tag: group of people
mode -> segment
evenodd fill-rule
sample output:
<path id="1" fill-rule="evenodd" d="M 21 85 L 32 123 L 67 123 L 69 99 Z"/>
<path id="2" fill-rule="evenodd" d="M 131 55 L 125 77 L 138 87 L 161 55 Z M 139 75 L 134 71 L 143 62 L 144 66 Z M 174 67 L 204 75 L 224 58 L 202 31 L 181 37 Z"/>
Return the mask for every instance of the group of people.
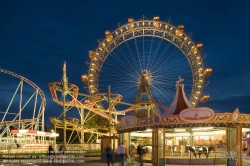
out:
<path id="1" fill-rule="evenodd" d="M 128 155 L 127 149 L 122 142 L 118 147 L 116 151 L 117 155 L 119 155 L 121 166 L 125 166 L 124 165 L 125 158 L 129 158 L 129 153 Z M 134 156 L 136 152 L 139 157 L 140 165 L 141 166 L 143 166 L 143 155 L 145 152 L 142 146 L 138 144 L 137 149 L 135 149 L 131 148 L 130 153 L 131 151 L 131 157 L 135 157 Z M 114 160 L 113 162 L 112 154 L 113 152 L 110 144 L 109 143 L 105 149 L 106 154 L 107 158 L 107 162 L 108 166 L 109 166 L 111 162 L 113 166 Z"/>
<path id="2" fill-rule="evenodd" d="M 48 149 L 48 157 L 47 155 L 48 159 L 48 166 L 50 163 L 54 165 L 55 161 L 55 156 L 56 154 L 54 148 L 50 145 Z M 64 156 L 66 149 L 64 145 L 62 145 L 59 147 L 58 156 L 58 164 L 64 164 Z"/>

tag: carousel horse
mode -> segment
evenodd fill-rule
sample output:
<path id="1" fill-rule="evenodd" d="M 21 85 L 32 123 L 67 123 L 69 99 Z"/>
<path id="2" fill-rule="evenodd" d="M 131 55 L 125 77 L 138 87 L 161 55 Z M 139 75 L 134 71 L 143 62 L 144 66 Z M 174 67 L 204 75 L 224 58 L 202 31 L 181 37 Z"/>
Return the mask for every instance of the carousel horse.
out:
<path id="1" fill-rule="evenodd" d="M 215 151 L 215 146 L 208 146 L 207 153 L 207 154 L 206 158 L 208 158 L 209 154 L 211 151 Z"/>
<path id="2" fill-rule="evenodd" d="M 152 146 L 142 146 L 142 148 L 144 152 L 145 155 L 153 153 L 152 152 Z M 136 145 L 132 143 L 130 146 L 131 150 L 130 154 L 131 153 L 133 153 L 133 155 L 137 154 L 137 146 Z"/>
<path id="3" fill-rule="evenodd" d="M 200 159 L 201 154 L 203 154 L 207 157 L 205 158 L 208 158 L 208 151 L 206 147 L 202 146 L 201 147 L 197 147 L 196 151 L 198 152 L 199 157 Z"/>
<path id="4" fill-rule="evenodd" d="M 242 152 L 243 150 L 243 152 L 247 152 L 248 148 L 243 148 Z"/>
<path id="5" fill-rule="evenodd" d="M 146 155 L 147 154 L 152 153 L 152 146 L 144 146 L 143 149 Z"/>
<path id="6" fill-rule="evenodd" d="M 195 157 L 196 157 L 198 153 L 199 159 L 202 153 L 203 154 L 207 157 L 205 158 L 208 158 L 209 154 L 211 151 L 215 151 L 215 147 L 213 146 L 208 146 L 207 148 L 203 146 L 201 147 L 195 147 L 195 150 L 193 147 L 189 146 L 188 145 L 185 149 L 187 152 L 188 150 L 193 153 Z"/>
<path id="7" fill-rule="evenodd" d="M 135 144 L 131 143 L 130 148 L 130 156 L 133 158 L 137 153 L 137 148 Z"/>
<path id="8" fill-rule="evenodd" d="M 193 147 L 192 149 L 192 146 L 186 146 L 185 148 L 185 152 L 191 151 L 189 152 L 193 153 L 193 154 L 196 158 L 196 151 Z"/>

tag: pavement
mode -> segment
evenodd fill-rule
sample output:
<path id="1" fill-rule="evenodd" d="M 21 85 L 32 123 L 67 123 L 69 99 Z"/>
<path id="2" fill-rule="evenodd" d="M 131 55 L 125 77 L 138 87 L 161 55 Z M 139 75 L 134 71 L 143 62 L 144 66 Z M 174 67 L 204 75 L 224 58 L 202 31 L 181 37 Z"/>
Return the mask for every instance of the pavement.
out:
<path id="1" fill-rule="evenodd" d="M 34 166 L 38 166 L 53 165 L 52 163 L 48 165 L 48 161 L 44 159 L 1 159 L 0 162 L 1 163 L 0 166 L 26 166 L 30 165 Z M 85 157 L 87 158 L 83 158 L 76 160 L 65 160 L 65 162 L 63 165 L 58 163 L 56 160 L 54 164 L 56 166 L 61 166 L 59 165 L 66 166 L 78 165 L 85 166 L 107 166 L 107 163 L 101 161 L 101 157 Z M 127 161 L 125 161 L 124 166 L 138 166 L 140 165 L 139 162 L 133 162 L 133 164 Z M 120 166 L 120 163 L 117 162 L 112 165 L 110 163 L 110 166 Z M 152 166 L 152 163 L 144 163 L 144 166 Z"/>
<path id="2" fill-rule="evenodd" d="M 21 160 L 23 159 L 0 159 L 0 166 L 26 166 L 30 165 L 35 166 L 43 166 L 48 165 L 47 160 L 41 159 L 27 159 Z M 65 163 L 61 166 L 70 166 L 74 165 L 77 166 L 107 166 L 107 163 L 105 162 L 101 162 L 101 158 L 99 157 L 86 157 L 78 160 L 65 160 Z M 133 163 L 131 162 L 125 161 L 125 162 L 124 166 L 138 166 L 140 165 L 139 162 L 134 161 Z M 250 164 L 250 157 L 249 157 L 245 160 L 243 160 L 242 166 L 249 166 Z M 152 163 L 144 163 L 143 166 L 152 166 Z M 114 163 L 113 166 L 120 166 L 120 163 L 116 162 L 118 163 Z M 56 166 L 60 166 L 60 164 L 56 163 L 54 165 Z M 177 165 L 169 165 L 169 164 L 165 166 L 179 166 Z M 216 166 L 214 165 L 205 165 L 208 166 Z M 215 165 L 218 166 L 226 166 L 224 165 Z M 52 165 L 53 165 L 53 164 L 49 164 Z M 193 165 L 188 165 L 191 166 Z M 194 165 L 197 166 L 199 165 Z M 112 166 L 111 164 L 110 166 Z"/>

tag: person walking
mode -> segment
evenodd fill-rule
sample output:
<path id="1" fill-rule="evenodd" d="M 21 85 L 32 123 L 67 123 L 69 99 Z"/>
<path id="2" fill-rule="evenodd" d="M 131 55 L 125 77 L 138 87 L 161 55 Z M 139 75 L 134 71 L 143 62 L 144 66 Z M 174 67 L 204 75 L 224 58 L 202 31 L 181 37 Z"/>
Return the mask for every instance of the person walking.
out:
<path id="1" fill-rule="evenodd" d="M 48 153 L 46 154 L 48 154 L 47 158 L 48 156 L 48 166 L 51 162 L 54 166 L 54 164 L 55 152 L 52 146 L 50 145 L 48 149 Z"/>
<path id="2" fill-rule="evenodd" d="M 106 154 L 107 158 L 107 162 L 108 166 L 109 166 L 111 161 L 112 165 L 113 165 L 112 153 L 112 149 L 110 144 L 109 143 L 105 149 Z"/>
<path id="3" fill-rule="evenodd" d="M 58 151 L 59 155 L 59 160 L 58 164 L 64 164 L 64 158 L 66 157 L 64 157 L 66 149 L 64 145 L 61 145 L 59 148 L 59 153 Z"/>
<path id="4" fill-rule="evenodd" d="M 137 149 L 137 153 L 139 156 L 140 166 L 143 166 L 143 160 L 144 148 L 143 150 L 142 145 L 138 145 Z"/>
<path id="5" fill-rule="evenodd" d="M 125 156 L 124 157 L 125 161 L 128 161 L 129 157 L 128 151 L 126 146 L 125 148 Z"/>
<path id="6" fill-rule="evenodd" d="M 137 152 L 137 148 L 136 148 L 135 144 L 131 144 L 130 147 L 130 154 L 131 158 L 134 158 Z"/>
<path id="7" fill-rule="evenodd" d="M 124 161 L 125 151 L 125 147 L 122 142 L 117 149 L 117 154 L 118 154 L 120 158 L 121 166 L 124 166 Z"/>

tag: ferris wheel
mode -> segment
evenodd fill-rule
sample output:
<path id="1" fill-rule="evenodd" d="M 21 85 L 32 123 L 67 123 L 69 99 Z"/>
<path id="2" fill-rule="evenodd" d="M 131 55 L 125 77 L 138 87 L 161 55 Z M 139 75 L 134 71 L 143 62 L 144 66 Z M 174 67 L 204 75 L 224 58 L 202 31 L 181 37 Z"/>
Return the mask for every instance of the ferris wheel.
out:
<path id="1" fill-rule="evenodd" d="M 46 104 L 46 100 L 45 96 L 43 92 L 36 84 L 24 77 L 13 72 L 0 68 L 0 73 L 2 73 L 0 76 L 1 80 L 0 89 L 1 93 L 0 110 L 0 116 L 1 120 L 0 125 L 1 129 L 0 138 L 1 142 L 2 137 L 9 136 L 11 129 L 22 130 L 40 130 L 44 131 L 44 113 Z"/>
<path id="2" fill-rule="evenodd" d="M 83 80 L 86 84 L 86 87 L 91 95 L 95 95 L 101 92 L 106 92 L 109 85 L 112 92 L 122 95 L 123 101 L 134 104 L 140 83 L 140 79 L 143 72 L 147 71 L 148 75 L 148 82 L 156 103 L 163 106 L 162 108 L 169 107 L 174 97 L 176 90 L 176 81 L 179 76 L 184 80 L 185 92 L 190 102 L 193 106 L 197 106 L 201 102 L 205 102 L 209 100 L 209 95 L 203 93 L 205 87 L 208 83 L 207 77 L 212 73 L 212 68 L 206 68 L 203 61 L 204 57 L 201 53 L 203 47 L 203 43 L 194 43 L 189 35 L 184 32 L 184 25 L 175 26 L 168 22 L 164 22 L 159 19 L 159 16 L 155 16 L 152 20 L 142 17 L 139 21 L 132 18 L 128 18 L 128 23 L 121 25 L 114 31 L 105 30 L 105 39 L 99 41 L 99 46 L 94 50 L 89 51 L 89 55 L 90 59 L 87 63 L 89 67 L 88 74 L 82 76 Z"/>

